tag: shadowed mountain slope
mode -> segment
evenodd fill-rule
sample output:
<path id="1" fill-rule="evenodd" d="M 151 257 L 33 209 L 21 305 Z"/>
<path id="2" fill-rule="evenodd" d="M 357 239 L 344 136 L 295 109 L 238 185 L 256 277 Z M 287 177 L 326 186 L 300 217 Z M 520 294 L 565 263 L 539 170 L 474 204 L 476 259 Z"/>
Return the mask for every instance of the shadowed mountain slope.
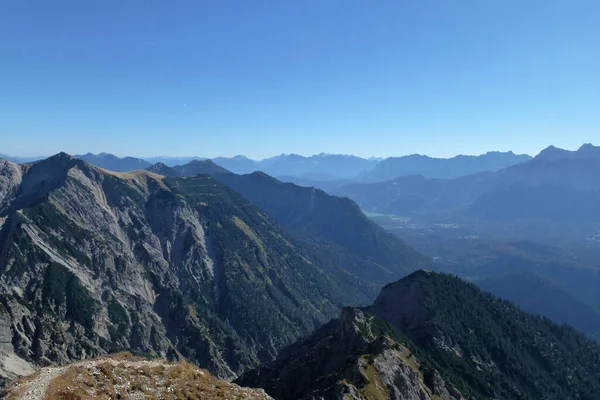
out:
<path id="1" fill-rule="evenodd" d="M 429 260 L 423 257 L 395 236 L 387 232 L 364 215 L 356 204 L 349 199 L 332 196 L 318 189 L 302 187 L 289 183 L 284 183 L 263 173 L 258 172 L 249 175 L 219 174 L 214 177 L 243 195 L 305 242 L 316 244 L 325 253 L 329 254 L 329 258 L 332 263 L 338 263 L 353 274 L 363 279 L 379 284 L 383 284 L 405 275 L 419 268 L 429 265 Z"/>
<path id="2" fill-rule="evenodd" d="M 516 304 L 525 311 L 546 317 L 559 324 L 566 324 L 574 327 L 596 340 L 600 340 L 600 314 L 589 306 L 573 297 L 562 288 L 548 280 L 530 273 L 521 273 L 519 274 L 508 274 L 503 276 L 486 279 L 476 282 L 481 288 L 500 297 Z"/>

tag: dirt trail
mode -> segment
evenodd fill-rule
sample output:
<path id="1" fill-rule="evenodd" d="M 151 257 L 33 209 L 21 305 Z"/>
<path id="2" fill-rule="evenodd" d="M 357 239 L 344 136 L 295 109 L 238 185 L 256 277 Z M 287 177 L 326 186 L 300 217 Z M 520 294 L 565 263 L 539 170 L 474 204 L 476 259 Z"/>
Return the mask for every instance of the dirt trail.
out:
<path id="1" fill-rule="evenodd" d="M 44 368 L 34 374 L 31 380 L 26 382 L 23 384 L 16 384 L 11 391 L 24 399 L 33 400 L 43 400 L 49 384 L 54 378 L 65 372 L 67 367 L 51 367 L 47 368 Z M 18 398 L 13 395 L 9 395 L 8 400 Z"/>

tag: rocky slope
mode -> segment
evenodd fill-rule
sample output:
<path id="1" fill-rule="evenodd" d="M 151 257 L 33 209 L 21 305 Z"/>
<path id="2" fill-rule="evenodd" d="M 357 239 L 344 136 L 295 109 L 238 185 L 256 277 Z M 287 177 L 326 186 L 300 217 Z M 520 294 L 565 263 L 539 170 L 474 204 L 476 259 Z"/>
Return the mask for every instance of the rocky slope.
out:
<path id="1" fill-rule="evenodd" d="M 310 338 L 283 351 L 277 361 L 243 375 L 237 382 L 246 386 L 263 388 L 275 398 L 340 400 L 353 399 L 482 399 L 571 399 L 590 400 L 600 398 L 600 384 L 596 378 L 600 373 L 600 346 L 568 326 L 557 326 L 544 318 L 530 315 L 466 282 L 449 275 L 419 271 L 384 288 L 373 305 L 364 309 L 345 309 L 340 320 L 329 323 Z"/>
<path id="2" fill-rule="evenodd" d="M 264 391 L 244 388 L 218 380 L 205 371 L 187 363 L 169 363 L 163 359 L 151 360 L 135 357 L 128 354 L 118 354 L 76 363 L 58 367 L 46 367 L 30 376 L 22 378 L 4 395 L 7 400 L 82 399 L 104 398 L 127 399 L 156 399 L 173 400 L 185 398 L 192 399 L 273 400 Z"/>
<path id="3" fill-rule="evenodd" d="M 462 395 L 450 384 L 445 382 L 436 370 L 423 371 L 420 367 L 420 361 L 406 346 L 400 343 L 401 337 L 389 326 L 380 320 L 356 308 L 347 308 L 342 311 L 341 318 L 326 325 L 306 341 L 286 349 L 285 353 L 278 361 L 243 375 L 237 382 L 243 385 L 262 387 L 276 399 L 287 400 L 306 399 L 365 400 L 388 399 L 423 400 L 442 399 L 447 400 L 462 399 Z"/>
<path id="4" fill-rule="evenodd" d="M 4 161 L 0 165 L 0 317 L 0 355 L 3 375 L 9 379 L 35 365 L 62 363 L 126 349 L 141 353 L 177 359 L 185 358 L 221 377 L 234 377 L 248 368 L 275 357 L 280 349 L 312 331 L 338 313 L 341 305 L 367 303 L 372 289 L 343 270 L 323 263 L 314 251 L 292 238 L 274 221 L 241 196 L 207 176 L 181 179 L 167 178 L 149 172 L 115 173 L 100 169 L 62 153 L 33 165 L 18 165 Z"/>

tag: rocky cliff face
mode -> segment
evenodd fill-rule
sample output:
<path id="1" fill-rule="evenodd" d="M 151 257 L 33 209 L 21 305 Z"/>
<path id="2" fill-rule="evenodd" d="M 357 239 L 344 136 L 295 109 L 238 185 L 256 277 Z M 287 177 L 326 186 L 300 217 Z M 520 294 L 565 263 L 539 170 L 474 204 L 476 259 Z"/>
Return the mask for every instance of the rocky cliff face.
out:
<path id="1" fill-rule="evenodd" d="M 395 340 L 396 334 L 390 326 L 357 308 L 347 308 L 342 311 L 341 319 L 330 322 L 306 341 L 288 348 L 278 361 L 243 375 L 237 382 L 243 385 L 263 388 L 276 399 L 337 400 L 357 400 L 384 399 L 402 400 L 461 399 L 461 394 L 451 385 L 446 383 L 435 369 L 425 373 L 421 370 L 418 358 L 405 346 Z"/>
<path id="2" fill-rule="evenodd" d="M 8 378 L 33 365 L 61 363 L 125 349 L 175 359 L 184 357 L 221 377 L 233 377 L 250 367 L 276 356 L 280 348 L 292 343 L 300 336 L 308 333 L 338 312 L 338 304 L 366 302 L 367 297 L 347 274 L 327 267 L 309 250 L 296 243 L 277 224 L 239 195 L 208 177 L 170 179 L 145 171 L 117 174 L 97 168 L 65 154 L 60 154 L 33 165 L 20 165 L 2 161 L 0 168 L 0 319 L 4 322 L 0 328 L 0 368 Z"/>

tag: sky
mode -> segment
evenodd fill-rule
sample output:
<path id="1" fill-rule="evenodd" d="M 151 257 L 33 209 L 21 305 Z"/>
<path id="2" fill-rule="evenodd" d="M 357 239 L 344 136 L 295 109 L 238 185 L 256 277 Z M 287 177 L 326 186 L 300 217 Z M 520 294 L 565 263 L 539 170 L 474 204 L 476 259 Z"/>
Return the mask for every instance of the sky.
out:
<path id="1" fill-rule="evenodd" d="M 213 1 L 191 0 L 166 1 L 140 0 L 66 1 L 4 1 L 0 10 L 0 153 L 22 156 L 48 155 L 63 151 L 73 154 L 107 152 L 122 156 L 232 156 L 240 153 L 256 159 L 287 152 L 308 155 L 324 152 L 386 157 L 417 153 L 438 157 L 483 153 L 490 150 L 535 154 L 550 144 L 573 150 L 585 142 L 600 143 L 600 1 L 563 0 L 443 1 L 265 0 Z"/>

